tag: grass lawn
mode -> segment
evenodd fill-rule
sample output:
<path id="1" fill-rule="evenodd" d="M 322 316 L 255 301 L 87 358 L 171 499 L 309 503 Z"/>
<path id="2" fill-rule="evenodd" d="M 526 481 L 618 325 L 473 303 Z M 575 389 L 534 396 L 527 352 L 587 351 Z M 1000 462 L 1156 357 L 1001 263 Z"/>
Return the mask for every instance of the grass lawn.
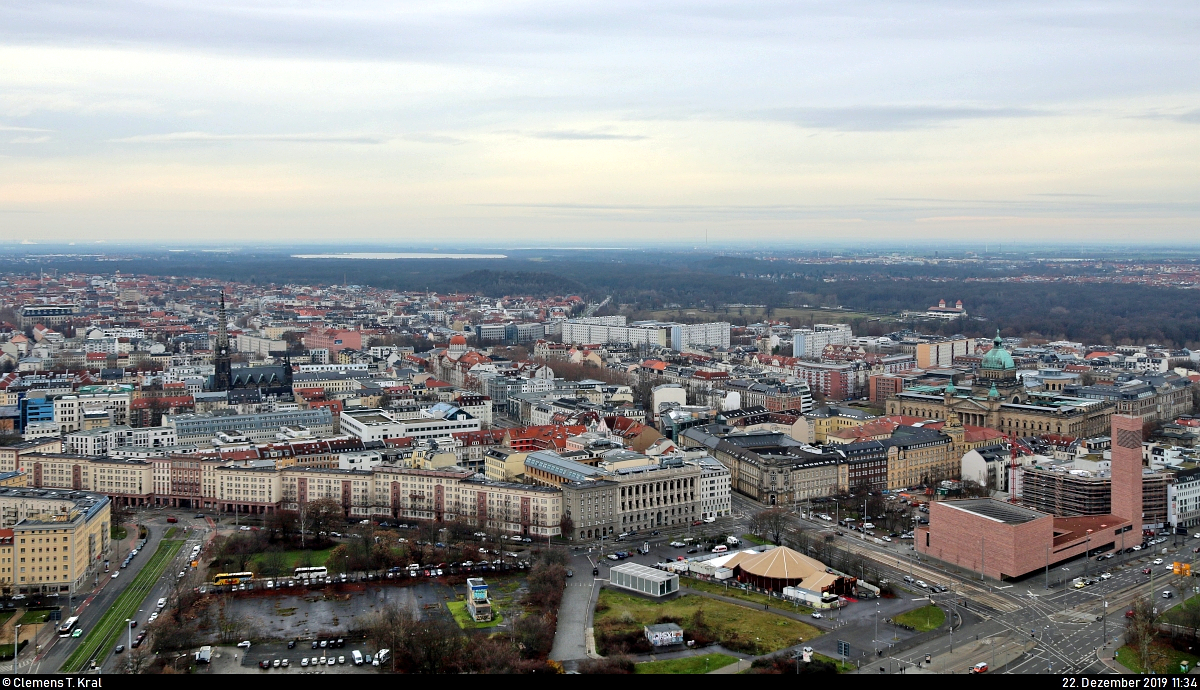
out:
<path id="1" fill-rule="evenodd" d="M 120 540 L 126 538 L 128 534 L 127 530 L 124 526 L 114 525 L 110 529 L 110 535 L 112 540 Z"/>
<path id="2" fill-rule="evenodd" d="M 17 623 L 23 625 L 45 623 L 48 619 L 51 610 L 31 610 L 25 612 Z"/>
<path id="3" fill-rule="evenodd" d="M 635 665 L 635 673 L 640 674 L 702 674 L 735 663 L 737 658 L 723 654 L 707 654 L 702 656 L 685 657 L 667 660 L 639 663 Z"/>
<path id="4" fill-rule="evenodd" d="M 1184 619 L 1186 609 L 1193 611 L 1200 607 L 1200 595 L 1194 595 L 1189 597 L 1181 603 L 1173 607 L 1166 612 L 1164 616 L 1167 621 L 1175 624 L 1187 626 L 1190 623 Z"/>
<path id="5" fill-rule="evenodd" d="M 835 664 L 838 668 L 838 673 L 844 673 L 852 671 L 856 668 L 853 663 L 845 663 L 844 665 L 840 658 L 835 658 L 814 652 L 812 658 L 816 660 L 828 662 Z"/>
<path id="6" fill-rule="evenodd" d="M 741 535 L 742 540 L 743 539 L 751 542 L 758 545 L 765 545 L 771 543 L 767 539 L 751 534 L 745 534 Z"/>
<path id="7" fill-rule="evenodd" d="M 16 613 L 13 611 L 6 611 L 0 614 L 0 627 L 3 627 L 12 617 Z"/>
<path id="8" fill-rule="evenodd" d="M 467 609 L 465 600 L 451 601 L 446 604 L 459 627 L 465 630 L 482 629 L 493 628 L 503 621 L 502 616 L 493 609 L 493 620 L 483 623 L 474 621 Z"/>
<path id="9" fill-rule="evenodd" d="M 333 547 L 320 550 L 291 550 L 283 552 L 286 573 L 290 574 L 305 561 L 306 553 L 309 566 L 326 566 L 328 559 Z M 264 562 L 265 554 L 260 553 L 254 556 L 248 564 L 248 569 L 258 574 L 264 572 Z"/>
<path id="10" fill-rule="evenodd" d="M 689 578 L 681 578 L 680 585 L 701 591 L 737 599 L 760 605 L 766 603 L 779 608 L 792 609 L 796 612 L 806 614 L 811 613 L 812 609 L 803 605 L 794 607 L 789 603 L 777 598 L 771 598 L 759 593 L 745 590 L 735 586 L 726 587 L 722 584 L 714 582 Z"/>
<path id="11" fill-rule="evenodd" d="M 645 625 L 656 623 L 663 616 L 679 620 L 686 633 L 696 633 L 693 622 L 697 610 L 702 609 L 708 635 L 728 648 L 761 654 L 772 652 L 817 637 L 821 632 L 813 626 L 770 613 L 695 595 L 687 595 L 671 600 L 658 602 L 606 588 L 600 592 L 595 618 L 597 634 L 625 635 L 640 632 Z"/>
<path id="12" fill-rule="evenodd" d="M 99 662 L 111 651 L 120 635 L 125 632 L 126 620 L 135 614 L 138 606 L 150 592 L 153 586 L 185 541 L 164 539 L 147 562 L 92 629 L 79 641 L 78 645 L 59 670 L 65 673 L 77 673 L 87 668 L 94 656 Z"/>
<path id="13" fill-rule="evenodd" d="M 1151 653 L 1156 659 L 1153 671 L 1162 674 L 1178 674 L 1180 669 L 1179 661 L 1187 659 L 1189 663 L 1189 668 L 1194 668 L 1200 659 L 1197 655 L 1177 650 L 1167 645 L 1161 644 L 1154 644 L 1151 649 Z M 1145 673 L 1146 671 L 1142 666 L 1135 650 L 1127 645 L 1117 650 L 1117 662 L 1136 673 Z"/>
<path id="14" fill-rule="evenodd" d="M 176 534 L 177 528 L 173 526 L 168 528 L 164 534 L 163 539 L 168 540 L 172 538 Z"/>
<path id="15" fill-rule="evenodd" d="M 929 605 L 894 616 L 893 621 L 914 627 L 919 632 L 926 632 L 940 627 L 945 621 L 945 612 L 936 605 Z"/>

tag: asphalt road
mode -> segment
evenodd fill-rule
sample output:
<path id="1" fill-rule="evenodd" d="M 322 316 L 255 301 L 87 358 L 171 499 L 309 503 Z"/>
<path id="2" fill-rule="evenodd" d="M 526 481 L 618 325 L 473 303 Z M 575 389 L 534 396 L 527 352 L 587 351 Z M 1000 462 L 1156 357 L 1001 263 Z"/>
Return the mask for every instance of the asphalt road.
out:
<path id="1" fill-rule="evenodd" d="M 190 552 L 191 546 L 204 536 L 208 522 L 191 517 L 195 514 L 184 511 L 170 511 L 145 510 L 137 512 L 137 523 L 148 525 L 148 542 L 125 570 L 119 567 L 128 552 L 129 538 L 120 543 L 121 550 L 110 555 L 110 572 L 99 571 L 99 585 L 95 590 L 75 596 L 74 604 L 80 620 L 77 626 L 84 631 L 84 635 L 77 638 L 43 637 L 43 650 L 36 657 L 27 651 L 25 657 L 19 660 L 19 670 L 25 673 L 49 673 L 57 671 L 75 649 L 93 629 L 100 619 L 149 560 L 149 556 L 155 552 L 167 529 L 172 526 L 179 528 L 176 538 L 180 536 L 185 525 L 193 527 L 187 543 L 139 607 L 143 611 L 137 615 L 140 624 L 144 624 L 149 612 L 154 610 L 157 599 L 166 595 L 183 559 Z M 109 656 L 102 668 L 106 672 L 117 671 L 112 666 L 114 656 L 110 648 L 100 653 Z M 179 518 L 179 524 L 169 525 L 166 521 L 168 514 Z M 113 580 L 110 574 L 113 570 L 120 570 L 120 576 Z M 70 615 L 64 610 L 64 619 Z M 119 643 L 127 644 L 124 637 Z"/>

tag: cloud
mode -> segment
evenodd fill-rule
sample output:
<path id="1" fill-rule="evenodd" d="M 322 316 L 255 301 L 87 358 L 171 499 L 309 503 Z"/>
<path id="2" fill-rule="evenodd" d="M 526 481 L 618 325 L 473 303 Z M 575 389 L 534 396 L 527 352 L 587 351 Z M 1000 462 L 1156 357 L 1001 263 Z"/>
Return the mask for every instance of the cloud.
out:
<path id="1" fill-rule="evenodd" d="M 1166 113 L 1158 111 L 1148 113 L 1138 116 L 1143 119 L 1168 120 L 1186 124 L 1200 124 L 1200 109 L 1193 109 L 1193 110 L 1171 113 Z"/>
<path id="2" fill-rule="evenodd" d="M 529 133 L 529 136 L 536 138 L 556 140 L 641 140 L 649 138 L 642 135 L 621 134 L 593 131 L 563 130 L 555 130 Z"/>
<path id="3" fill-rule="evenodd" d="M 461 138 L 444 135 L 426 134 L 410 134 L 402 137 L 404 140 L 419 143 L 454 145 L 465 144 L 467 140 Z"/>
<path id="4" fill-rule="evenodd" d="M 378 144 L 386 143 L 387 139 L 362 135 L 346 135 L 315 133 L 277 134 L 221 134 L 198 131 L 140 135 L 105 140 L 110 143 L 160 144 L 181 143 L 205 143 L 231 141 L 260 142 Z"/>
<path id="5" fill-rule="evenodd" d="M 7 142 L 10 144 L 38 144 L 50 142 L 51 137 L 47 135 L 41 136 L 17 136 Z"/>
<path id="6" fill-rule="evenodd" d="M 16 126 L 4 125 L 0 124 L 0 131 L 23 132 L 49 132 L 54 130 L 38 128 Z"/>
<path id="7" fill-rule="evenodd" d="M 920 105 L 916 106 L 880 106 L 863 105 L 843 107 L 798 108 L 777 109 L 763 113 L 764 119 L 789 121 L 806 128 L 823 129 L 839 131 L 890 131 L 924 129 L 943 126 L 956 121 L 984 119 L 1033 117 L 1049 114 L 1042 110 L 1018 107 L 985 107 Z"/>

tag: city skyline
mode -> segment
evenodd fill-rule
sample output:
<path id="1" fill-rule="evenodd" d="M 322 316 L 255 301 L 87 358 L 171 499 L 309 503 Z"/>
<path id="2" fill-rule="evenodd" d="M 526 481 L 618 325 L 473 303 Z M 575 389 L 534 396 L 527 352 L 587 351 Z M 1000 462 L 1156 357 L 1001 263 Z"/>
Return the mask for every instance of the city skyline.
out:
<path id="1" fill-rule="evenodd" d="M 0 218 L 14 242 L 240 243 L 580 246 L 749 242 L 795 244 L 870 242 L 1122 243 L 1147 236 L 1166 245 L 1195 237 L 1200 111 L 1194 50 L 1198 10 L 1182 3 L 1047 7 L 1036 3 L 974 8 L 947 4 L 747 5 L 619 4 L 425 7 L 420 5 L 138 4 L 117 1 L 93 5 L 33 5 L 6 9 L 0 35 Z"/>

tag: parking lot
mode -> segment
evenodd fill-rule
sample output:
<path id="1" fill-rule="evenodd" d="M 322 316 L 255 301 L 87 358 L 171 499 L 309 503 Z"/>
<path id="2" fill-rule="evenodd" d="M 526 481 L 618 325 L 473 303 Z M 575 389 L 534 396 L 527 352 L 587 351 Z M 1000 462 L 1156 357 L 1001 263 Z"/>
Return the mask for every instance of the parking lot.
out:
<path id="1" fill-rule="evenodd" d="M 227 646 L 214 648 L 211 664 L 198 664 L 195 669 L 199 673 L 229 674 L 233 673 L 270 675 L 287 674 L 361 674 L 378 673 L 379 669 L 368 664 L 358 666 L 353 663 L 352 654 L 354 650 L 374 655 L 377 650 L 368 648 L 362 640 L 345 640 L 345 648 L 312 650 L 310 641 L 298 642 L 294 648 L 288 649 L 286 643 L 254 644 L 248 650 Z M 259 664 L 266 659 L 271 662 L 271 669 L 262 669 Z M 331 666 L 325 663 L 331 655 L 336 663 Z M 337 664 L 336 660 L 340 656 L 345 658 L 345 663 Z M 302 665 L 301 659 L 309 659 L 309 666 Z M 288 666 L 281 665 L 284 659 L 288 659 Z M 276 660 L 280 661 L 280 666 L 273 666 Z M 314 658 L 319 661 L 315 664 L 311 662 Z"/>

